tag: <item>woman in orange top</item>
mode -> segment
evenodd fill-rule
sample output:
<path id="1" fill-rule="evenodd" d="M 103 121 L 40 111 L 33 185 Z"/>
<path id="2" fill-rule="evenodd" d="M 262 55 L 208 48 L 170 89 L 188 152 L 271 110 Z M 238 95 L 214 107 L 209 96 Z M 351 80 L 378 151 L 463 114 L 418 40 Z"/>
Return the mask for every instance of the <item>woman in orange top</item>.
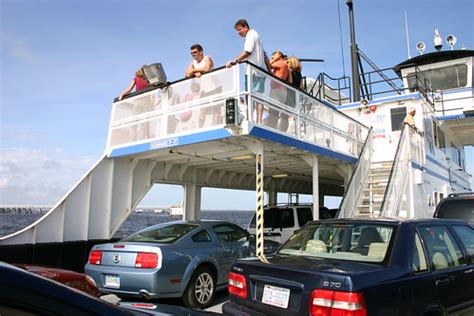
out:
<path id="1" fill-rule="evenodd" d="M 282 80 L 291 84 L 291 74 L 290 69 L 285 59 L 284 54 L 280 51 L 275 51 L 271 57 L 270 64 L 273 75 L 278 78 Z M 288 127 L 288 115 L 283 113 L 273 108 L 269 108 L 269 115 L 267 121 L 267 125 L 274 128 L 276 127 L 279 119 L 280 119 L 280 123 L 278 128 L 283 131 L 286 131 Z M 281 103 L 286 104 L 288 90 L 286 86 L 280 83 L 276 80 L 273 80 L 271 83 L 270 97 Z"/>

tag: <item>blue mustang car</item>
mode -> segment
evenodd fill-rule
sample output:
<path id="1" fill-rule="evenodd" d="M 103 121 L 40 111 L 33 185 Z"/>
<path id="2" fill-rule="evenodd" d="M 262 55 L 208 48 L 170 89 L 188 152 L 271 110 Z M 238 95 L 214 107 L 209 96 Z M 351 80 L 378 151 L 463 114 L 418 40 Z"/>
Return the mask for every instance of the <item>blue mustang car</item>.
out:
<path id="1" fill-rule="evenodd" d="M 250 238 L 248 232 L 236 225 L 225 221 L 176 221 L 156 225 L 137 232 L 115 243 L 103 244 L 94 246 L 90 253 L 88 262 L 85 267 L 85 273 L 94 279 L 102 293 L 112 293 L 118 296 L 131 296 L 147 298 L 158 298 L 181 297 L 187 306 L 205 308 L 212 303 L 216 289 L 227 285 L 228 276 L 231 266 L 236 259 L 249 256 L 252 252 Z"/>
<path id="2" fill-rule="evenodd" d="M 465 222 L 457 220 L 417 219 L 403 221 L 384 219 L 336 219 L 308 223 L 279 248 L 276 254 L 267 257 L 267 262 L 254 259 L 239 259 L 233 266 L 229 278 L 230 301 L 223 306 L 223 312 L 227 315 L 360 315 L 474 315 L 474 229 Z"/>

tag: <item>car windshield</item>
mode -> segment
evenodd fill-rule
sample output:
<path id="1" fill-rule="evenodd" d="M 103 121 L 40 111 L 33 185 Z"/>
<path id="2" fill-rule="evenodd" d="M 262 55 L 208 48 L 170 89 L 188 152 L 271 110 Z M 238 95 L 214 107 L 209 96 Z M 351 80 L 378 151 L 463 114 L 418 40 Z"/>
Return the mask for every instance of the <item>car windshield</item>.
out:
<path id="1" fill-rule="evenodd" d="M 195 224 L 172 224 L 167 226 L 159 228 L 150 228 L 140 231 L 129 236 L 121 240 L 123 241 L 132 242 L 142 242 L 159 243 L 172 244 L 184 235 L 199 226 Z"/>
<path id="2" fill-rule="evenodd" d="M 325 223 L 315 222 L 308 225 L 290 238 L 280 249 L 277 253 L 288 255 L 328 258 L 353 261 L 376 262 L 382 262 L 386 256 L 394 229 L 394 226 L 379 224 Z"/>

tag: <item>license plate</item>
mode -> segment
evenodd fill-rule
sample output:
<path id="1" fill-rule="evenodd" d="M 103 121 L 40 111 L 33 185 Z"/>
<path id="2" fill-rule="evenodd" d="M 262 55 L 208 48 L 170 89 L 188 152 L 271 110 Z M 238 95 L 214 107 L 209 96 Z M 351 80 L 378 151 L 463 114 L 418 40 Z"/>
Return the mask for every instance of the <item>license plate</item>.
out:
<path id="1" fill-rule="evenodd" d="M 113 288 L 120 288 L 120 277 L 117 275 L 105 275 L 105 282 L 104 286 L 106 287 Z"/>
<path id="2" fill-rule="evenodd" d="M 288 305 L 290 296 L 290 290 L 285 288 L 277 287 L 269 285 L 265 285 L 264 288 L 262 300 L 262 303 L 287 309 Z"/>

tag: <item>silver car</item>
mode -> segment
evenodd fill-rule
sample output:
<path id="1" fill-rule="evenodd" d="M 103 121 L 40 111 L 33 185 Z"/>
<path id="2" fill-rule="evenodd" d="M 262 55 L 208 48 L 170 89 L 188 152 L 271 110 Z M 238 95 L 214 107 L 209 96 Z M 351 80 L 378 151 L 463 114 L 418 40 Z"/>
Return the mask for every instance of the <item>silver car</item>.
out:
<path id="1" fill-rule="evenodd" d="M 94 279 L 102 293 L 112 293 L 119 296 L 131 296 L 147 298 L 158 298 L 181 297 L 187 306 L 205 308 L 212 303 L 216 289 L 221 286 L 225 287 L 228 281 L 228 274 L 235 259 L 249 256 L 251 252 L 248 232 L 236 225 L 225 221 L 175 221 L 152 226 L 131 235 L 115 243 L 103 244 L 94 246 L 90 253 L 88 262 L 85 267 L 85 273 Z"/>

